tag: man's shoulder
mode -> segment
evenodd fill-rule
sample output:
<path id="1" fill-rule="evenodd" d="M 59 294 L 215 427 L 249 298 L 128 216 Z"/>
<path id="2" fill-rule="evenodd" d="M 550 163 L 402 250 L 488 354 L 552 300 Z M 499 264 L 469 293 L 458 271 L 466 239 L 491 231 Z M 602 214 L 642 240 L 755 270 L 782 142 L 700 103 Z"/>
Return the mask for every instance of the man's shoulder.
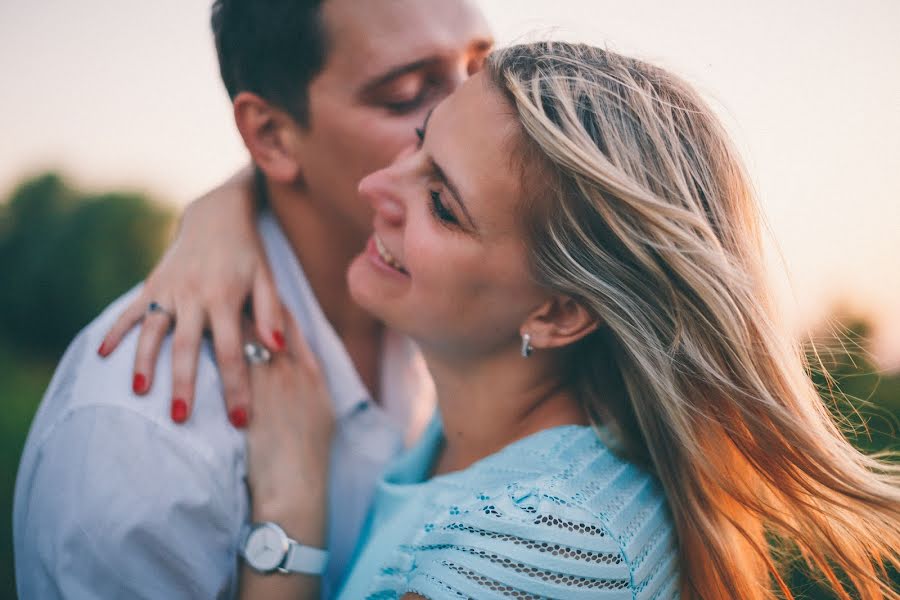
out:
<path id="1" fill-rule="evenodd" d="M 184 566 L 185 578 L 173 577 L 173 581 L 188 582 L 202 574 L 216 590 L 230 575 L 235 541 L 248 507 L 244 482 L 244 436 L 228 423 L 211 351 L 201 351 L 195 413 L 187 423 L 178 426 L 170 420 L 171 360 L 169 342 L 164 343 L 153 388 L 145 397 L 132 394 L 130 382 L 138 334 L 133 330 L 114 353 L 104 360 L 95 352 L 107 329 L 138 290 L 133 290 L 112 304 L 79 334 L 68 349 L 38 410 L 23 452 L 16 483 L 14 517 L 17 566 L 26 575 L 43 563 L 64 570 L 74 561 L 72 548 L 85 568 L 108 575 L 121 567 L 113 579 L 120 584 L 128 570 L 151 573 Z M 214 593 L 198 592 L 191 597 L 213 597 Z M 37 581 L 43 577 L 36 572 L 28 576 Z M 164 592 L 158 597 L 177 597 Z"/>
<path id="2" fill-rule="evenodd" d="M 194 412 L 186 425 L 175 425 L 170 418 L 172 375 L 171 336 L 167 336 L 161 347 L 151 388 L 146 394 L 139 396 L 132 392 L 132 378 L 140 328 L 135 328 L 128 332 L 116 350 L 104 359 L 96 352 L 103 338 L 118 316 L 140 291 L 139 285 L 113 302 L 73 340 L 59 364 L 33 421 L 28 446 L 38 445 L 57 428 L 67 426 L 73 415 L 90 412 L 94 421 L 100 423 L 107 415 L 123 428 L 120 433 L 126 440 L 130 424 L 141 428 L 152 426 L 173 444 L 182 443 L 211 451 L 233 449 L 243 446 L 242 436 L 228 424 L 218 373 L 211 348 L 206 343 L 202 345 L 198 361 Z"/>

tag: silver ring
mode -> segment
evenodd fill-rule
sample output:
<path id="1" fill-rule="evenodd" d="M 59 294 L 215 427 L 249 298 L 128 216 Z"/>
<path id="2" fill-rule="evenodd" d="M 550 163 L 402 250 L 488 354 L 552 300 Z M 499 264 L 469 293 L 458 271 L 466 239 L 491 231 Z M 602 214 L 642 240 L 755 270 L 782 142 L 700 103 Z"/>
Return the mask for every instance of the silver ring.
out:
<path id="1" fill-rule="evenodd" d="M 255 342 L 245 342 L 243 349 L 245 358 L 249 364 L 254 365 L 266 364 L 270 362 L 272 357 L 271 353 L 267 348 L 260 344 Z"/>
<path id="2" fill-rule="evenodd" d="M 156 301 L 150 301 L 147 308 L 146 313 L 151 314 L 157 313 L 165 316 L 172 321 L 176 320 L 175 319 L 175 315 L 172 311 L 167 309 L 160 304 Z"/>

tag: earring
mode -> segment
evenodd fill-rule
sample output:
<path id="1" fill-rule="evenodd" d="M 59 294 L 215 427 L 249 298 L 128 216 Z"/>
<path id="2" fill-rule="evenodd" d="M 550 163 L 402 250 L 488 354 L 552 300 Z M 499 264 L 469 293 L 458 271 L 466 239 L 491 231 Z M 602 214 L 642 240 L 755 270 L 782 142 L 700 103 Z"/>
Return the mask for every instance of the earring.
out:
<path id="1" fill-rule="evenodd" d="M 530 343 L 532 337 L 527 333 L 523 333 L 522 336 L 521 353 L 522 357 L 527 358 L 532 354 L 533 348 Z"/>

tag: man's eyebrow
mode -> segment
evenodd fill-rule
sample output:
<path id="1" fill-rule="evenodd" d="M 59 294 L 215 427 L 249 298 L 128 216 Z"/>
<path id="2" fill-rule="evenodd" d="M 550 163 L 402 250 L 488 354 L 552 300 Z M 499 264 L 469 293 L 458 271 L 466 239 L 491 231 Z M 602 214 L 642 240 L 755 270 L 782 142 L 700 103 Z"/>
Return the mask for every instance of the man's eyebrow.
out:
<path id="1" fill-rule="evenodd" d="M 379 87 L 392 80 L 407 74 L 420 70 L 429 66 L 440 59 L 433 57 L 428 57 L 398 66 L 390 68 L 381 74 L 375 76 L 366 82 L 362 87 L 362 93 L 365 94 L 371 92 Z"/>
<path id="2" fill-rule="evenodd" d="M 474 222 L 463 201 L 458 188 L 447 176 L 443 169 L 437 164 L 433 157 L 429 157 L 429 162 L 432 170 L 435 176 L 450 192 L 469 222 L 473 229 L 477 229 Z"/>

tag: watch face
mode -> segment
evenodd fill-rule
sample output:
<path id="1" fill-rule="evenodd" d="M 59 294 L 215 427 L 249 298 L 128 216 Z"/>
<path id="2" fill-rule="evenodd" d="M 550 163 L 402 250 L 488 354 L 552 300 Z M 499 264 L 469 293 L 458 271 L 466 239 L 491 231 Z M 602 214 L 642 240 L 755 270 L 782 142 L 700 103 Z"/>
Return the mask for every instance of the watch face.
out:
<path id="1" fill-rule="evenodd" d="M 261 525 L 252 531 L 248 537 L 244 552 L 245 557 L 250 566 L 260 571 L 271 571 L 277 568 L 282 562 L 288 549 L 287 539 L 279 530 L 267 525 Z"/>

